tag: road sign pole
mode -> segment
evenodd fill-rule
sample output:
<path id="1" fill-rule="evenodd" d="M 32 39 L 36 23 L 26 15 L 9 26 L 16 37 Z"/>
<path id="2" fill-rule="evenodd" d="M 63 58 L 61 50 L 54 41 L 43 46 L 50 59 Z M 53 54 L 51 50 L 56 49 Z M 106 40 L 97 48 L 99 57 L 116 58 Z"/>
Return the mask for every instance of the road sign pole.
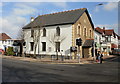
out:
<path id="1" fill-rule="evenodd" d="M 78 46 L 78 61 L 80 64 L 80 46 Z"/>
<path id="2" fill-rule="evenodd" d="M 79 38 L 77 39 L 76 40 L 76 45 L 78 45 L 78 54 L 77 52 L 78 56 L 78 60 L 80 64 L 80 47 L 82 44 L 82 40 L 83 39 Z"/>

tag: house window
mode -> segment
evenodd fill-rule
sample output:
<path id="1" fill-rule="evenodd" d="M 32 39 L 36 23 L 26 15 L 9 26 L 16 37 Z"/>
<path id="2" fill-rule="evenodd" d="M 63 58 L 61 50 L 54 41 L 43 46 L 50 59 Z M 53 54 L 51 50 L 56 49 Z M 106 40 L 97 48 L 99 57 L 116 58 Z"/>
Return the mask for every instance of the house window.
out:
<path id="1" fill-rule="evenodd" d="M 95 40 L 97 40 L 97 36 L 95 36 Z"/>
<path id="2" fill-rule="evenodd" d="M 105 42 L 108 42 L 108 37 L 106 37 L 105 40 Z"/>
<path id="3" fill-rule="evenodd" d="M 8 44 L 10 44 L 10 40 L 8 40 Z"/>
<path id="4" fill-rule="evenodd" d="M 60 52 L 60 42 L 56 42 L 56 51 Z"/>
<path id="5" fill-rule="evenodd" d="M 86 28 L 84 28 L 84 35 L 86 38 Z"/>
<path id="6" fill-rule="evenodd" d="M 46 42 L 42 42 L 42 51 L 46 51 Z"/>
<path id="7" fill-rule="evenodd" d="M 101 37 L 99 37 L 99 42 L 101 42 Z"/>
<path id="8" fill-rule="evenodd" d="M 43 31 L 43 35 L 45 38 L 46 34 L 46 29 L 44 27 Z"/>
<path id="9" fill-rule="evenodd" d="M 31 51 L 33 51 L 34 47 L 34 42 L 30 42 L 31 47 Z"/>
<path id="10" fill-rule="evenodd" d="M 80 27 L 79 25 L 77 28 L 77 33 L 79 36 L 81 32 Z"/>
<path id="11" fill-rule="evenodd" d="M 108 41 L 110 42 L 111 41 L 111 37 L 108 37 Z"/>
<path id="12" fill-rule="evenodd" d="M 4 44 L 4 41 L 2 41 L 2 44 Z"/>
<path id="13" fill-rule="evenodd" d="M 31 30 L 31 37 L 35 36 L 34 35 L 34 30 Z"/>
<path id="14" fill-rule="evenodd" d="M 92 33 L 90 29 L 90 38 L 92 38 Z"/>
<path id="15" fill-rule="evenodd" d="M 60 28 L 58 26 L 56 29 L 56 36 L 60 36 Z"/>

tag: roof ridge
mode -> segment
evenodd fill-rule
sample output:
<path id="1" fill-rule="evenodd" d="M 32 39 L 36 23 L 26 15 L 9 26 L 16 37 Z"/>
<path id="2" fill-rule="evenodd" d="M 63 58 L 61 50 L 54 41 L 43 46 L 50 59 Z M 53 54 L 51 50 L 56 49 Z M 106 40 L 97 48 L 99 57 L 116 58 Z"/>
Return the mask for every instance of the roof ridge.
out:
<path id="1" fill-rule="evenodd" d="M 57 14 L 61 13 L 74 11 L 79 10 L 86 9 L 88 8 L 80 8 L 78 9 L 68 10 L 57 12 L 48 14 L 38 15 L 40 16 L 44 16 Z"/>

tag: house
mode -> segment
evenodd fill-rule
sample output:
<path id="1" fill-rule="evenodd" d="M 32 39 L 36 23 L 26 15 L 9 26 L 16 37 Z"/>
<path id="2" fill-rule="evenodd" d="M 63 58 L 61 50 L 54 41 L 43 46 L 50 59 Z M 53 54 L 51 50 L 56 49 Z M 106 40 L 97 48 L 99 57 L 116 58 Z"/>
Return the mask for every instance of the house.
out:
<path id="1" fill-rule="evenodd" d="M 20 46 L 16 46 L 13 44 L 17 41 L 20 41 L 20 39 L 13 39 L 5 33 L 0 33 L 0 49 L 4 50 L 5 51 L 6 51 L 8 47 L 13 47 L 14 50 L 17 49 L 19 53 L 20 49 Z"/>
<path id="2" fill-rule="evenodd" d="M 96 42 L 96 48 L 99 46 L 100 51 L 102 51 L 104 55 L 109 55 L 110 52 L 113 52 L 111 51 L 118 48 L 118 36 L 114 31 L 113 29 L 105 29 L 105 27 L 102 28 L 98 27 L 96 28 L 95 29 L 95 39 L 99 39 L 100 40 Z M 98 46 L 98 44 L 99 44 L 99 45 Z"/>
<path id="3" fill-rule="evenodd" d="M 6 49 L 8 46 L 12 46 L 13 42 L 11 39 L 12 38 L 5 33 L 0 33 L 0 48 L 6 51 Z"/>
<path id="4" fill-rule="evenodd" d="M 57 54 L 60 55 L 61 50 L 63 51 L 63 55 L 66 56 L 72 56 L 73 59 L 77 57 L 75 56 L 79 53 L 81 58 L 85 57 L 89 57 L 93 56 L 93 48 L 94 38 L 94 34 L 93 29 L 94 31 L 94 26 L 88 12 L 86 8 L 82 8 L 80 9 L 70 10 L 66 11 L 49 14 L 41 15 L 35 18 L 36 19 L 31 18 L 31 22 L 30 23 L 23 27 L 24 35 L 24 39 L 26 44 L 24 49 L 27 55 L 28 54 L 46 55 L 49 55 L 56 54 L 56 52 L 58 52 Z M 76 40 L 77 38 L 81 38 L 82 40 L 82 46 L 79 47 L 76 44 Z M 71 52 L 71 47 L 74 48 L 76 48 L 77 46 L 77 51 Z M 40 38 L 39 39 L 35 41 L 36 38 Z M 80 50 L 78 53 L 78 47 Z M 35 46 L 36 45 L 38 46 Z"/>
<path id="5" fill-rule="evenodd" d="M 97 55 L 97 52 L 103 50 L 101 49 L 102 39 L 102 33 L 103 33 L 100 28 L 96 27 L 98 28 L 95 28 L 94 35 L 95 48 L 95 55 Z"/>

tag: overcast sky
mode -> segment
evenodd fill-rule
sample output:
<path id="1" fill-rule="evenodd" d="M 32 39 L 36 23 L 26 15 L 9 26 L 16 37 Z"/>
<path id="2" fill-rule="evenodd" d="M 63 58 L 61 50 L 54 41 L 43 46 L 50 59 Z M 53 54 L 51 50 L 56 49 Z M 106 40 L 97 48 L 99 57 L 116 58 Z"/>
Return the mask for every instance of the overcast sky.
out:
<path id="1" fill-rule="evenodd" d="M 55 12 L 59 12 L 62 11 L 75 9 L 82 8 L 87 8 L 89 13 L 91 17 L 95 27 L 99 26 L 100 27 L 105 27 L 111 29 L 115 29 L 115 32 L 118 33 L 118 4 L 117 2 L 43 2 L 24 2 L 2 2 L 1 4 L 0 2 L 0 7 L 2 7 L 2 10 L 0 10 L 0 16 L 3 16 L 1 17 L 0 18 L 0 24 L 2 24 L 2 31 L 0 32 L 4 32 L 11 36 L 12 38 L 16 38 L 21 27 L 29 23 L 30 21 L 30 17 L 37 17 L 38 15 L 47 14 Z M 104 4 L 99 6 L 97 5 L 101 3 Z"/>

